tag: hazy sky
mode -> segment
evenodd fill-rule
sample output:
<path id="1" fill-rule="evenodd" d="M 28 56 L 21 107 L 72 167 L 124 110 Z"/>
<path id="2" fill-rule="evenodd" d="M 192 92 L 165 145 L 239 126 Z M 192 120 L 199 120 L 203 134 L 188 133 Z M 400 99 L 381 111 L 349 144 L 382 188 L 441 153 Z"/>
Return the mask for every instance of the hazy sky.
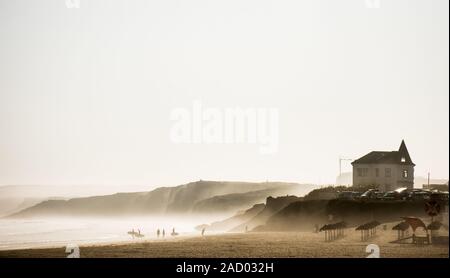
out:
<path id="1" fill-rule="evenodd" d="M 80 8 L 67 8 L 65 0 L 0 0 L 0 184 L 118 184 L 173 185 L 199 179 L 260 181 L 271 180 L 323 183 L 333 183 L 338 173 L 338 156 L 357 158 L 372 150 L 396 150 L 404 138 L 416 167 L 416 175 L 425 175 L 429 170 L 434 178 L 449 178 L 449 0 L 381 0 L 379 8 L 369 8 L 371 0 L 319 0 L 289 1 L 245 0 L 209 1 L 80 0 Z M 170 139 L 171 111 L 178 107 L 190 108 L 196 99 L 207 107 L 230 108 L 236 107 L 275 108 L 279 111 L 278 150 L 275 154 L 261 154 L 256 144 L 174 144 Z M 347 162 L 343 170 L 350 169 Z"/>

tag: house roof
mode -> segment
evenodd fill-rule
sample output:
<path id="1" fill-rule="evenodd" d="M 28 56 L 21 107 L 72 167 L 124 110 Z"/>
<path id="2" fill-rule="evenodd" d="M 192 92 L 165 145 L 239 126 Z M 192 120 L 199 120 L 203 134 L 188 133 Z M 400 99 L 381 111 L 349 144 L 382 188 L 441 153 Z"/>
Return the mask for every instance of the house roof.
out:
<path id="1" fill-rule="evenodd" d="M 352 165 L 357 164 L 394 164 L 409 165 L 416 166 L 412 161 L 403 139 L 398 151 L 373 151 L 356 160 L 352 162 Z"/>

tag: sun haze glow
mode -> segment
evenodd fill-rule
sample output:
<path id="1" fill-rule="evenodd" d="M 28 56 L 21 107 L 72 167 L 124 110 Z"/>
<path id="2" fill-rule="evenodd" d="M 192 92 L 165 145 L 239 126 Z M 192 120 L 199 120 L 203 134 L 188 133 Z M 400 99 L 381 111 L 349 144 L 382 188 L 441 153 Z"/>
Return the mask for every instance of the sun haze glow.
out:
<path id="1" fill-rule="evenodd" d="M 323 1 L 279 1 L 257 0 L 205 1 L 81 0 L 79 7 L 68 7 L 64 0 L 0 0 L 0 185 L 23 184 L 174 185 L 198 179 L 262 181 L 269 180 L 322 183 L 333 183 L 338 173 L 338 157 L 358 158 L 372 150 L 395 150 L 404 138 L 414 163 L 417 176 L 425 176 L 430 171 L 435 178 L 448 178 L 449 128 L 449 63 L 448 0 L 400 0 L 382 1 L 379 7 L 368 6 L 365 0 Z M 200 100 L 205 108 L 274 108 L 278 110 L 277 151 L 269 154 L 258 152 L 260 145 L 247 142 L 227 144 L 207 143 L 177 144 L 170 140 L 171 114 L 176 107 L 191 109 L 194 100 Z"/>

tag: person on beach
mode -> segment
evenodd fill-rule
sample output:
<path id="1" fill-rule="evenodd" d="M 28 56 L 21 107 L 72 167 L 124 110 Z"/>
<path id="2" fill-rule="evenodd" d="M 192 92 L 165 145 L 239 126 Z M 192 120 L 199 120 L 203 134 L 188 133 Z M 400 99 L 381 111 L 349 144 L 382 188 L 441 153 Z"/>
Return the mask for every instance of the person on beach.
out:
<path id="1" fill-rule="evenodd" d="M 201 232 L 201 235 L 204 236 L 205 230 L 205 228 L 203 228 Z"/>
<path id="2" fill-rule="evenodd" d="M 164 239 L 165 235 L 165 229 L 163 229 L 162 232 L 162 236 Z"/>
<path id="3" fill-rule="evenodd" d="M 160 233 L 160 229 L 157 229 L 157 236 L 159 239 Z"/>
<path id="4" fill-rule="evenodd" d="M 173 228 L 172 231 L 171 235 L 173 236 L 177 236 L 179 234 L 175 232 L 175 228 Z"/>

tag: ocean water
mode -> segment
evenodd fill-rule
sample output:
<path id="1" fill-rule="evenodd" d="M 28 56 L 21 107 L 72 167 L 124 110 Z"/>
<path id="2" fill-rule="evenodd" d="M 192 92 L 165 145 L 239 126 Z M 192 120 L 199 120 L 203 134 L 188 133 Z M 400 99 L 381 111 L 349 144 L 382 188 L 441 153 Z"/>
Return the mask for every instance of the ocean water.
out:
<path id="1" fill-rule="evenodd" d="M 200 234 L 195 230 L 195 226 L 204 223 L 208 223 L 209 219 L 187 218 L 178 217 L 162 218 L 149 217 L 151 218 L 125 218 L 121 219 L 103 218 L 68 218 L 60 219 L 54 218 L 34 220 L 0 220 L 0 250 L 24 249 L 28 248 L 49 247 L 62 247 L 73 244 L 78 245 L 111 243 L 116 242 L 133 242 L 141 240 L 157 239 L 156 229 L 165 229 L 166 234 L 166 238 L 171 238 L 171 234 L 173 227 L 180 237 Z M 137 232 L 139 229 L 144 238 L 134 238 L 127 233 L 133 229 Z"/>

